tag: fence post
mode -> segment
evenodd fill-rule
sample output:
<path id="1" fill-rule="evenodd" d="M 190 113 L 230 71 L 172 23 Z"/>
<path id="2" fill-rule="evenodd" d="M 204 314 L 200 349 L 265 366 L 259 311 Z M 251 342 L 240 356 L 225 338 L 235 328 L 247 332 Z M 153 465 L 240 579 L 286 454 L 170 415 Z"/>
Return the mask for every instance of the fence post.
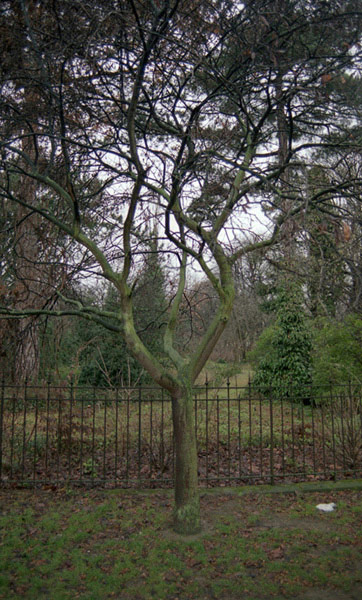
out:
<path id="1" fill-rule="evenodd" d="M 259 449 L 260 471 L 260 477 L 263 478 L 263 417 L 263 403 L 262 398 L 263 397 L 259 396 Z"/>
<path id="2" fill-rule="evenodd" d="M 142 397 L 141 386 L 139 386 L 138 391 L 138 479 L 140 483 L 141 477 L 141 467 L 142 447 L 141 441 L 142 431 Z"/>
<path id="3" fill-rule="evenodd" d="M 336 454 L 335 431 L 334 408 L 334 400 L 332 388 L 332 384 L 330 381 L 329 392 L 330 405 L 331 415 L 332 437 L 332 442 L 333 464 L 333 468 L 334 470 L 333 475 L 333 479 L 336 480 L 337 476 L 336 458 Z"/>
<path id="4" fill-rule="evenodd" d="M 74 388 L 74 383 L 73 374 L 71 375 L 70 384 L 69 407 L 69 420 L 68 443 L 68 480 L 71 481 L 71 474 L 72 468 L 71 470 L 72 448 L 72 436 L 73 414 Z"/>
<path id="5" fill-rule="evenodd" d="M 228 470 L 229 484 L 230 486 L 231 466 L 231 433 L 230 412 L 230 380 L 228 376 L 227 381 L 227 434 L 228 456 Z"/>
<path id="6" fill-rule="evenodd" d="M 250 475 L 249 480 L 252 476 L 253 471 L 252 468 L 252 422 L 251 401 L 251 380 L 250 375 L 249 373 L 248 386 L 248 403 L 249 431 L 249 465 Z"/>
<path id="7" fill-rule="evenodd" d="M 48 471 L 48 464 L 49 442 L 49 431 L 50 409 L 50 386 L 51 382 L 50 379 L 50 375 L 48 376 L 47 387 L 46 409 L 46 438 L 45 459 L 45 466 L 46 474 Z"/>
<path id="8" fill-rule="evenodd" d="M 361 387 L 359 386 L 358 390 L 359 400 L 358 405 L 358 410 L 360 417 L 360 429 L 362 434 L 362 394 Z"/>
<path id="9" fill-rule="evenodd" d="M 219 483 L 220 479 L 220 402 L 219 393 L 217 393 L 216 398 L 217 423 L 217 480 Z"/>
<path id="10" fill-rule="evenodd" d="M 35 395 L 33 401 L 33 407 L 35 402 L 35 422 L 33 428 L 34 435 L 33 444 L 33 480 L 35 483 L 36 476 L 37 454 L 38 427 L 39 409 L 39 397 L 37 392 L 36 394 L 36 388 L 33 390 L 35 391 Z"/>
<path id="11" fill-rule="evenodd" d="M 239 476 L 239 482 L 240 484 L 241 474 L 241 422 L 241 394 L 239 386 L 237 389 L 238 407 L 238 454 Z"/>
<path id="12" fill-rule="evenodd" d="M 4 375 L 2 378 L 1 392 L 0 417 L 0 482 L 2 478 L 2 473 L 3 453 L 2 449 L 3 433 L 3 423 L 4 401 L 4 394 L 5 386 Z"/>
<path id="13" fill-rule="evenodd" d="M 118 385 L 116 389 L 115 402 L 115 453 L 114 460 L 115 458 L 114 467 L 114 484 L 116 488 L 117 482 L 117 478 L 118 456 L 118 421 L 119 399 L 119 389 Z"/>
<path id="14" fill-rule="evenodd" d="M 28 382 L 29 381 L 25 380 L 24 385 L 24 396 L 23 419 L 23 429 L 22 452 L 22 466 L 21 468 L 22 480 L 24 480 L 25 466 L 26 441 L 26 433 L 27 411 L 28 389 Z"/>
<path id="15" fill-rule="evenodd" d="M 205 427 L 205 433 L 206 439 L 205 437 L 206 447 L 206 485 L 208 488 L 209 480 L 209 433 L 208 429 L 209 425 L 209 414 L 208 407 L 209 409 L 208 402 L 209 398 L 208 391 L 208 379 L 207 374 L 206 372 L 205 389 L 205 420 L 206 418 Z"/>
<path id="16" fill-rule="evenodd" d="M 274 485 L 274 455 L 273 451 L 274 447 L 273 432 L 273 398 L 271 393 L 269 401 L 270 415 L 270 481 L 271 485 Z"/>
<path id="17" fill-rule="evenodd" d="M 349 402 L 349 417 L 347 417 L 347 421 L 349 444 L 349 450 L 348 448 L 349 456 L 349 461 L 351 462 L 353 470 L 353 477 L 357 477 L 355 472 L 356 468 L 354 450 L 356 446 L 356 434 L 354 417 L 353 410 L 353 398 L 352 381 L 349 377 L 348 391 L 347 406 L 348 411 L 348 400 Z"/>

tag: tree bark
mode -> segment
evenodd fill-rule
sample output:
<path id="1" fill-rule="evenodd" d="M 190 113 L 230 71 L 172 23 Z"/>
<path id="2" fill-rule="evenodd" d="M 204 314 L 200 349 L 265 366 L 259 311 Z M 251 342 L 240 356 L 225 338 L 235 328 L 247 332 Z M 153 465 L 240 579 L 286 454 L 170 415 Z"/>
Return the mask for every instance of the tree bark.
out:
<path id="1" fill-rule="evenodd" d="M 39 262 L 40 242 L 38 233 L 39 219 L 36 214 L 29 216 L 26 211 L 19 209 L 17 216 L 18 224 L 16 228 L 16 237 L 15 241 L 16 253 L 16 270 L 18 282 L 15 294 L 16 300 L 14 307 L 20 311 L 28 307 L 37 308 L 43 304 L 41 279 L 45 279 Z M 19 320 L 16 331 L 17 341 L 14 359 L 15 363 L 15 383 L 22 384 L 26 380 L 37 379 L 39 371 L 39 332 L 35 317 Z M 23 196 L 31 202 L 36 195 L 36 183 L 23 181 L 21 189 Z"/>
<path id="2" fill-rule="evenodd" d="M 34 319 L 30 318 L 19 320 L 17 331 L 17 342 L 15 354 L 15 382 L 20 385 L 27 381 L 36 381 L 39 374 L 40 359 L 39 352 L 39 331 Z"/>
<path id="3" fill-rule="evenodd" d="M 199 497 L 198 484 L 198 462 L 193 403 L 192 393 L 191 388 L 184 388 L 172 398 L 173 420 L 176 455 L 175 488 L 174 529 L 176 532 L 184 534 L 194 534 L 201 530 Z"/>

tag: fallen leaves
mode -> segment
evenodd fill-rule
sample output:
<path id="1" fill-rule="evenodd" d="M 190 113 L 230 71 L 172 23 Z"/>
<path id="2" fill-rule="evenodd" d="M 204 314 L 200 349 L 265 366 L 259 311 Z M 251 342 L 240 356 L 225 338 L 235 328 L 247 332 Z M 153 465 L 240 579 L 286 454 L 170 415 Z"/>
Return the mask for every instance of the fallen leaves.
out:
<path id="1" fill-rule="evenodd" d="M 276 560 L 283 559 L 285 555 L 285 545 L 282 545 L 276 548 L 270 549 L 267 550 L 268 559 L 272 560 Z"/>

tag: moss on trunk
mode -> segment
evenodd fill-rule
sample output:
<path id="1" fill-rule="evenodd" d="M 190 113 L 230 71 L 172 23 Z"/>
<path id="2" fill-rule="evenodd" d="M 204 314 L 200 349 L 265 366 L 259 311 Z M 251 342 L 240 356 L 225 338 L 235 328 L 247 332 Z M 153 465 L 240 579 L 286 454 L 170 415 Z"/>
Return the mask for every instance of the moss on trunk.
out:
<path id="1" fill-rule="evenodd" d="M 199 495 L 197 493 L 190 501 L 179 506 L 176 505 L 174 509 L 174 514 L 173 527 L 176 532 L 187 535 L 198 533 L 201 529 Z"/>
<path id="2" fill-rule="evenodd" d="M 174 521 L 174 528 L 178 533 L 191 534 L 199 532 L 201 528 L 200 521 L 200 513 L 198 483 L 198 463 L 192 394 L 191 390 L 184 389 L 175 397 L 173 397 L 173 418 L 175 441 L 176 458 L 175 481 L 175 498 Z"/>

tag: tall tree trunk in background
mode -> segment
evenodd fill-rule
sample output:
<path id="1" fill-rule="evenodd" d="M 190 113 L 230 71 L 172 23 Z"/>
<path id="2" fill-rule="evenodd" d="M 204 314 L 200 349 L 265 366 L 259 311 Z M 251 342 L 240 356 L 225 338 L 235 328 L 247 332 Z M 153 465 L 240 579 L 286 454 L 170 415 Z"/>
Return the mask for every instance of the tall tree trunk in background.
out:
<path id="1" fill-rule="evenodd" d="M 348 249 L 347 264 L 349 269 L 351 282 L 349 297 L 349 306 L 351 310 L 362 315 L 362 208 L 358 201 L 353 206 L 351 225 L 350 230 L 346 229 L 345 238 L 348 243 Z"/>
<path id="2" fill-rule="evenodd" d="M 284 86 L 284 78 L 288 71 L 288 61 L 285 65 L 285 55 L 282 46 L 282 41 L 276 36 L 271 48 L 272 61 L 276 72 L 275 83 L 276 113 L 277 134 L 278 142 L 278 164 L 283 169 L 279 179 L 282 198 L 280 208 L 284 215 L 289 215 L 293 201 L 287 197 L 291 190 L 291 173 L 288 164 L 288 157 L 290 142 L 290 128 L 286 111 L 286 100 Z M 295 241 L 296 223 L 294 219 L 288 218 L 282 226 L 282 241 L 281 246 L 282 256 L 282 262 L 288 271 L 292 269 L 295 261 Z M 278 0 L 275 4 L 274 9 L 277 15 L 286 15 L 286 4 L 285 0 Z"/>
<path id="3" fill-rule="evenodd" d="M 35 213 L 31 214 L 25 207 L 19 206 L 16 216 L 14 247 L 15 247 L 14 267 L 16 272 L 17 282 L 15 291 L 14 308 L 21 310 L 29 307 L 34 309 L 42 307 L 42 276 L 40 263 L 41 249 L 41 241 L 39 237 L 40 216 Z M 39 331 L 36 318 L 31 317 L 19 320 L 16 331 L 16 349 L 14 359 L 14 377 L 16 383 L 21 384 L 26 380 L 38 378 L 40 361 L 39 350 Z M 36 22 L 41 7 L 33 0 L 26 3 L 16 2 L 14 9 L 15 22 L 17 27 L 17 47 L 18 53 L 15 60 L 21 69 L 32 67 L 35 81 L 40 68 L 37 62 L 32 63 L 27 51 L 28 41 L 27 34 L 28 22 Z M 22 149 L 25 155 L 35 162 L 39 151 L 36 134 L 39 130 L 38 122 L 40 101 L 36 83 L 32 86 L 26 86 L 24 91 L 20 89 L 18 94 L 22 94 L 23 104 L 22 110 L 27 117 L 26 122 L 26 130 L 22 132 Z M 28 204 L 32 204 L 36 195 L 38 185 L 35 180 L 24 174 L 19 181 L 19 193 Z M 29 164 L 24 164 L 26 172 Z"/>
<path id="4" fill-rule="evenodd" d="M 278 155 L 278 161 L 280 166 L 286 165 L 288 160 L 289 144 L 289 130 L 287 117 L 285 112 L 283 86 L 283 74 L 282 69 L 278 69 L 278 73 L 275 84 L 276 90 L 276 97 L 278 101 L 277 108 L 277 115 Z M 295 241 L 294 237 L 296 226 L 294 219 L 288 218 L 283 225 L 282 245 L 283 261 L 287 269 L 293 268 L 295 248 Z M 281 191 L 284 196 L 281 207 L 282 212 L 287 215 L 290 212 L 292 201 L 287 198 L 288 192 L 290 192 L 290 169 L 285 166 L 280 178 L 280 187 Z"/>
<path id="5" fill-rule="evenodd" d="M 36 214 L 29 214 L 24 208 L 18 208 L 15 243 L 15 265 L 18 282 L 15 291 L 15 308 L 21 311 L 26 308 L 40 308 L 42 303 L 42 295 L 41 268 L 39 264 L 40 255 L 39 218 Z M 31 317 L 17 321 L 16 344 L 14 371 L 16 384 L 22 384 L 26 380 L 36 379 L 38 377 L 40 361 L 39 350 L 39 327 L 35 318 Z M 28 178 L 24 178 L 20 185 L 22 195 L 31 201 L 36 193 L 36 183 Z"/>

